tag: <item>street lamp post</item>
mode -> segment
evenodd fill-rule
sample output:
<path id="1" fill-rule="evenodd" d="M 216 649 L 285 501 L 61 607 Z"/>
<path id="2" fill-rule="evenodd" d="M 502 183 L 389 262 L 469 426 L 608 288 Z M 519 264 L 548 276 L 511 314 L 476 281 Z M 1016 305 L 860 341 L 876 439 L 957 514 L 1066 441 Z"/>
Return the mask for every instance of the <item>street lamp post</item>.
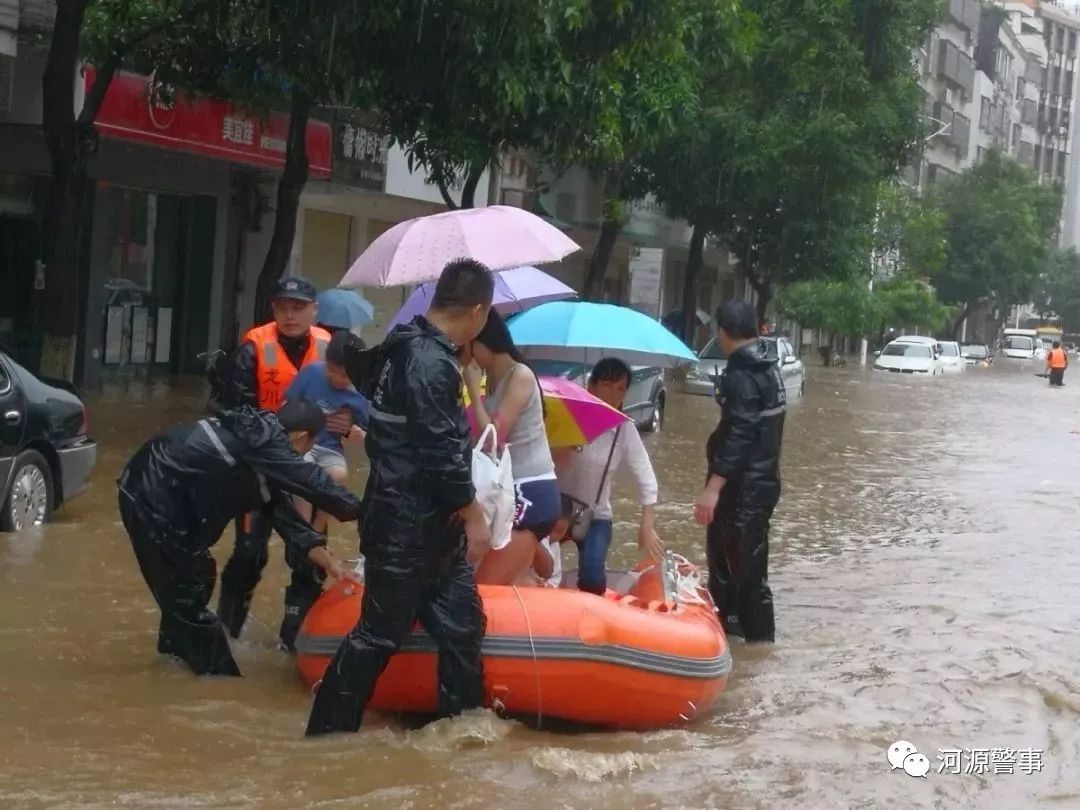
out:
<path id="1" fill-rule="evenodd" d="M 947 122 L 930 116 L 926 116 L 927 120 L 936 124 L 940 125 L 938 129 L 921 141 L 920 146 L 927 144 L 935 138 L 946 133 L 950 128 L 953 122 Z M 860 341 L 860 366 L 864 366 L 867 364 L 868 352 L 868 342 L 865 336 Z M 868 289 L 872 294 L 874 283 L 874 275 L 876 267 L 876 263 L 874 254 L 872 249 L 871 260 L 871 272 L 868 284 Z M 880 215 L 880 205 L 876 207 L 874 231 L 876 231 Z"/>

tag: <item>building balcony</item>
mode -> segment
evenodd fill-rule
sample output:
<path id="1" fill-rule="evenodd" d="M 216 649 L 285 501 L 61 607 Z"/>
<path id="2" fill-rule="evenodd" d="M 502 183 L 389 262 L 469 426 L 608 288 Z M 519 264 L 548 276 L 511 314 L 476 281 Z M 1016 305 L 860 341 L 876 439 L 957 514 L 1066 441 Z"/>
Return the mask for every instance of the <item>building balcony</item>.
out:
<path id="1" fill-rule="evenodd" d="M 937 76 L 963 90 L 966 98 L 970 98 L 973 92 L 975 73 L 975 67 L 971 56 L 961 51 L 955 44 L 943 39 L 939 44 Z"/>
<path id="2" fill-rule="evenodd" d="M 948 7 L 949 15 L 954 22 L 961 27 L 973 33 L 978 33 L 981 15 L 981 7 L 977 0 L 949 0 Z"/>

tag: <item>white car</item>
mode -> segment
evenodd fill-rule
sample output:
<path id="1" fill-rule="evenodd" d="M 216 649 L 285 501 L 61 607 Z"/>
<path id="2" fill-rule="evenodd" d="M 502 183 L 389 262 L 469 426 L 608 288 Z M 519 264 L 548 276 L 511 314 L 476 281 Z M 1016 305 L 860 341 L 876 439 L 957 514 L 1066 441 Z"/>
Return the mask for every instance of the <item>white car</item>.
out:
<path id="1" fill-rule="evenodd" d="M 937 375 L 942 373 L 941 364 L 934 347 L 929 343 L 917 340 L 898 339 L 891 342 L 877 355 L 874 365 L 875 370 L 895 373 Z"/>
<path id="2" fill-rule="evenodd" d="M 1047 353 L 1038 339 L 1034 330 L 1012 329 L 1006 329 L 1003 336 L 1002 351 L 1005 357 L 1010 359 L 1031 360 L 1044 360 Z"/>
<path id="3" fill-rule="evenodd" d="M 938 343 L 939 349 L 939 360 L 943 372 L 949 374 L 962 373 L 967 365 L 967 360 L 963 357 L 959 343 L 951 341 L 943 341 Z"/>

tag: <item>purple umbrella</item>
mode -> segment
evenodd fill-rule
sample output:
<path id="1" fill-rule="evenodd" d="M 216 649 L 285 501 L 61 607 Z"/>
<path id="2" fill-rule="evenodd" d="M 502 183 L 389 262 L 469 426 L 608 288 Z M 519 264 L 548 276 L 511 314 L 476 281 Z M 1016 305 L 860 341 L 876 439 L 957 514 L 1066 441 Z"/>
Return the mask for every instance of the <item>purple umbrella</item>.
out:
<path id="1" fill-rule="evenodd" d="M 498 312 L 505 315 L 522 311 L 527 308 L 551 301 L 575 298 L 578 294 L 571 288 L 552 276 L 533 266 L 524 266 L 501 271 L 495 274 L 495 283 L 493 305 Z M 387 332 L 398 324 L 407 322 L 417 315 L 427 313 L 436 285 L 434 281 L 418 286 L 387 326 Z"/>

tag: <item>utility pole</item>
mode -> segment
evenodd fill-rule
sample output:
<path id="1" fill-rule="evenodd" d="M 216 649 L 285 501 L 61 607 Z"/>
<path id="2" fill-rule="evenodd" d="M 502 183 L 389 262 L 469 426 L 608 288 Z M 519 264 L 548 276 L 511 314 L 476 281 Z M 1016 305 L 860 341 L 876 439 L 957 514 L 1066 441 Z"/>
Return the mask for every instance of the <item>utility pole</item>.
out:
<path id="1" fill-rule="evenodd" d="M 926 119 L 940 126 L 938 129 L 921 141 L 919 154 L 921 159 L 921 147 L 928 143 L 935 138 L 946 133 L 953 124 L 927 115 Z M 867 365 L 868 342 L 865 336 L 860 341 L 860 366 Z M 872 294 L 876 267 L 876 262 L 874 253 L 872 248 L 871 259 L 871 274 L 868 284 L 868 288 Z M 874 228 L 876 232 L 880 216 L 880 202 L 876 207 Z"/>

